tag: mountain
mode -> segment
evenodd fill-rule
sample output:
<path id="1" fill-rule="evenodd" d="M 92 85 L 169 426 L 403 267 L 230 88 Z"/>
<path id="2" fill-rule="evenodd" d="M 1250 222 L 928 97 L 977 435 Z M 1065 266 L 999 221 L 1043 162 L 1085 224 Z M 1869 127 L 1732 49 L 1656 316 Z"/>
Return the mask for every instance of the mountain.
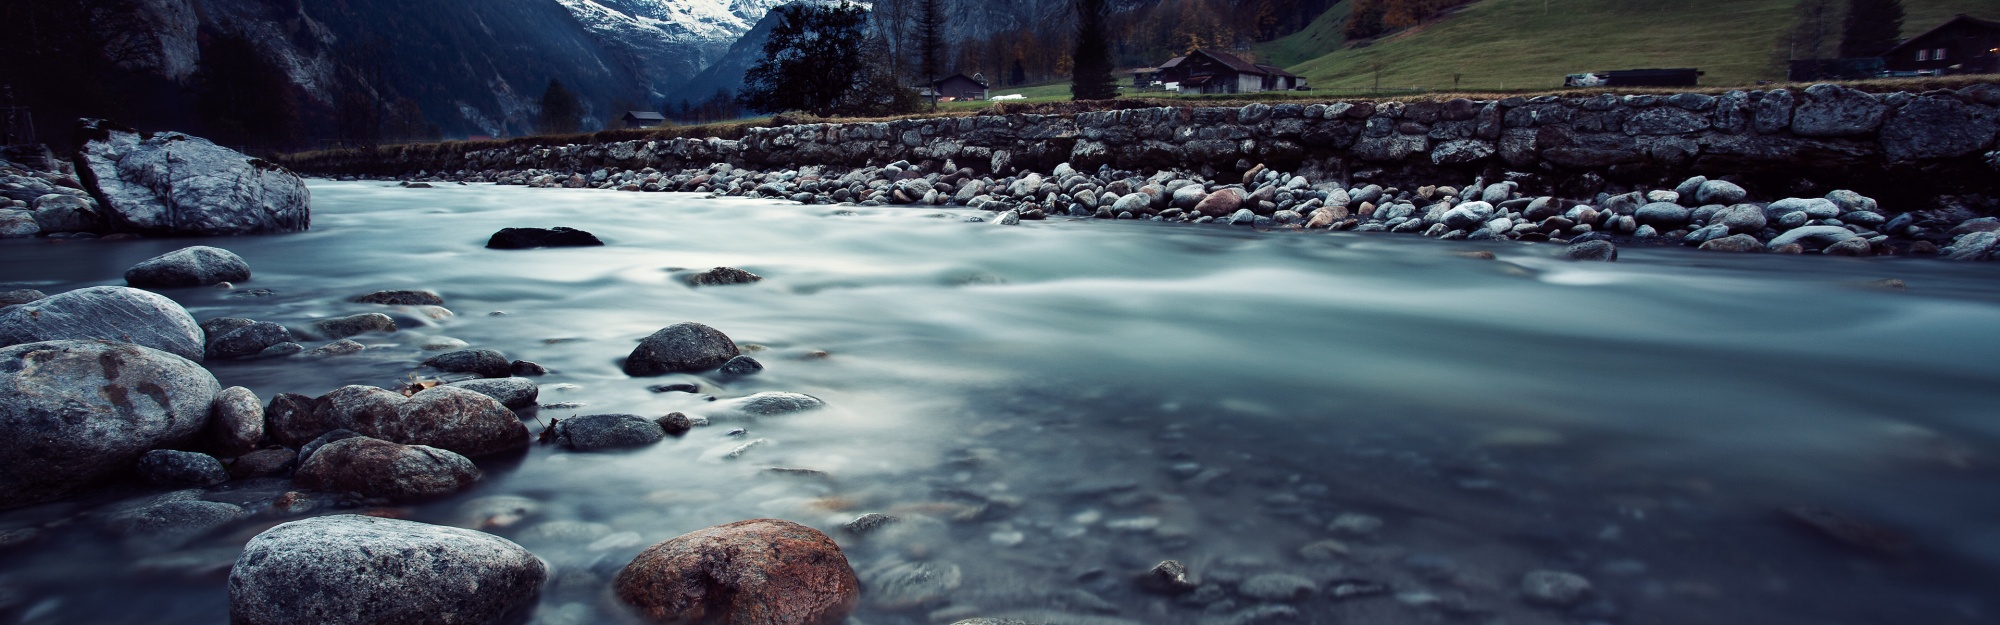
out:
<path id="1" fill-rule="evenodd" d="M 706 68 L 685 83 L 678 99 L 669 98 L 669 106 L 682 100 L 697 103 L 722 91 L 733 93 L 741 87 L 744 81 L 744 75 L 762 56 L 764 46 L 780 18 L 777 13 L 768 13 Z"/>

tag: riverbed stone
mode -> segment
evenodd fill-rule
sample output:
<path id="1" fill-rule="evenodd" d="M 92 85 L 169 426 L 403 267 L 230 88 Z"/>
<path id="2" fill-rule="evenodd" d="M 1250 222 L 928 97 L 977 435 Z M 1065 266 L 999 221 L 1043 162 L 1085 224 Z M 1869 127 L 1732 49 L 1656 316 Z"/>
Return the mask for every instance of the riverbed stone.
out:
<path id="1" fill-rule="evenodd" d="M 1523 596 L 1529 603 L 1558 607 L 1565 607 L 1577 605 L 1589 597 L 1592 592 L 1592 585 L 1585 577 L 1572 573 L 1548 570 L 1537 570 L 1525 574 L 1521 580 L 1520 587 Z"/>
<path id="2" fill-rule="evenodd" d="M 228 581 L 231 621 L 236 625 L 287 625 L 308 622 L 329 625 L 425 625 L 437 623 L 490 624 L 510 623 L 524 618 L 538 602 L 539 591 L 548 574 L 544 562 L 511 541 L 478 531 L 357 515 L 333 515 L 281 524 L 250 539 L 231 570 Z"/>
<path id="3" fill-rule="evenodd" d="M 365 435 L 343 428 L 329 431 L 300 446 L 295 459 L 302 464 L 307 460 L 318 450 L 334 442 L 351 438 L 363 437 Z"/>
<path id="4" fill-rule="evenodd" d="M 1640 207 L 1633 216 L 1640 224 L 1652 226 L 1663 230 L 1676 228 L 1687 223 L 1691 211 L 1673 202 L 1653 202 Z"/>
<path id="5" fill-rule="evenodd" d="M 395 333 L 398 328 L 393 318 L 381 313 L 364 313 L 355 315 L 320 320 L 313 323 L 313 327 L 326 339 L 343 339 L 372 332 Z"/>
<path id="6" fill-rule="evenodd" d="M 1774 249 L 1789 244 L 1812 245 L 1822 247 L 1850 238 L 1858 237 L 1853 232 L 1841 227 L 1820 225 L 1822 226 L 1804 226 L 1787 231 L 1772 239 L 1767 244 L 1767 248 Z"/>
<path id="7" fill-rule="evenodd" d="M 212 456 L 196 452 L 160 449 L 150 451 L 141 456 L 137 466 L 142 479 L 155 486 L 173 488 L 213 486 L 227 481 L 230 477 L 221 462 Z"/>
<path id="8" fill-rule="evenodd" d="M 95 232 L 104 229 L 104 218 L 95 200 L 59 193 L 52 193 L 37 198 L 34 203 L 33 217 L 43 233 L 75 232 Z"/>
<path id="9" fill-rule="evenodd" d="M 227 250 L 208 246 L 191 246 L 152 258 L 135 265 L 125 273 L 125 280 L 132 287 L 160 288 L 206 286 L 227 282 L 243 282 L 251 279 L 251 269 L 241 257 Z"/>
<path id="10" fill-rule="evenodd" d="M 1288 602 L 1301 600 L 1310 597 L 1318 592 L 1318 585 L 1310 579 L 1296 575 L 1284 573 L 1265 573 L 1245 578 L 1238 586 L 1238 592 L 1246 597 L 1262 601 Z"/>
<path id="11" fill-rule="evenodd" d="M 1743 253 L 1764 251 L 1764 246 L 1755 236 L 1748 234 L 1737 234 L 1709 240 L 1699 245 L 1700 250 L 1708 251 Z"/>
<path id="12" fill-rule="evenodd" d="M 465 457 L 447 450 L 421 445 L 404 445 L 384 440 L 362 436 L 331 442 L 313 452 L 300 466 L 293 480 L 303 487 L 333 493 L 356 493 L 364 497 L 377 497 L 395 500 L 419 500 L 445 496 L 471 488 L 481 477 L 480 471 Z"/>
<path id="13" fill-rule="evenodd" d="M 202 500 L 200 490 L 190 489 L 159 495 L 139 502 L 116 505 L 102 515 L 102 528 L 119 537 L 119 541 L 128 552 L 144 554 L 176 550 L 218 530 L 242 520 L 248 516 L 243 508 L 233 504 Z"/>
<path id="14" fill-rule="evenodd" d="M 699 323 L 683 322 L 666 327 L 647 337 L 625 360 L 623 367 L 625 373 L 632 376 L 653 376 L 677 372 L 696 372 L 714 369 L 740 354 L 738 347 L 728 336 L 713 328 Z"/>
<path id="15" fill-rule="evenodd" d="M 1944 257 L 1950 260 L 1963 261 L 1979 261 L 2000 259 L 2000 231 L 1981 231 L 1959 235 L 1945 251 Z"/>
<path id="16" fill-rule="evenodd" d="M 201 328 L 179 304 L 161 295 L 129 287 L 101 286 L 74 290 L 0 310 L 0 346 L 44 341 L 97 339 L 124 342 L 160 350 L 197 362 L 204 359 L 204 343 Z"/>
<path id="17" fill-rule="evenodd" d="M 810 411 L 823 408 L 826 404 L 823 400 L 806 394 L 787 392 L 762 392 L 729 401 L 725 405 L 743 413 L 760 416 L 770 416 Z"/>
<path id="18" fill-rule="evenodd" d="M 457 373 L 471 373 L 486 378 L 503 378 L 511 376 L 511 362 L 499 351 L 488 349 L 468 349 L 441 354 L 422 361 L 422 365 L 446 372 Z"/>
<path id="19" fill-rule="evenodd" d="M 263 355 L 268 349 L 278 345 L 292 342 L 293 336 L 285 326 L 270 322 L 255 322 L 249 325 L 232 329 L 222 333 L 209 335 L 205 351 L 207 358 L 222 360 L 244 358 Z"/>
<path id="20" fill-rule="evenodd" d="M 530 437 L 527 428 L 516 415 L 497 399 L 472 390 L 450 386 L 438 386 L 417 393 L 396 406 L 395 419 L 376 422 L 371 428 L 366 422 L 350 428 L 362 433 L 409 445 L 428 445 L 472 457 L 479 457 L 527 447 Z"/>
<path id="21" fill-rule="evenodd" d="M 518 377 L 501 377 L 459 381 L 445 385 L 474 391 L 498 400 L 505 406 L 513 410 L 535 405 L 539 395 L 539 387 L 534 382 Z"/>
<path id="22" fill-rule="evenodd" d="M 234 459 L 229 466 L 230 476 L 235 479 L 275 476 L 283 474 L 295 466 L 298 452 L 284 447 L 274 447 L 249 452 Z"/>
<path id="23" fill-rule="evenodd" d="M 1209 194 L 1197 203 L 1193 211 L 1203 216 L 1222 217 L 1231 215 L 1241 208 L 1245 200 L 1245 196 L 1241 189 L 1226 187 Z"/>
<path id="24" fill-rule="evenodd" d="M 1872 244 L 1865 238 L 1855 236 L 1825 246 L 1821 251 L 1824 255 L 1858 257 L 1869 256 L 1873 254 Z"/>
<path id="25" fill-rule="evenodd" d="M 613 587 L 618 597 L 656 623 L 711 622 L 745 625 L 833 625 L 841 622 L 854 608 L 860 596 L 859 581 L 840 548 L 825 534 L 797 523 L 772 519 L 752 519 L 698 530 L 652 546 L 640 554 L 616 576 Z"/>
<path id="26" fill-rule="evenodd" d="M 1591 240 L 1570 245 L 1562 252 L 1562 257 L 1569 260 L 1610 262 L 1617 260 L 1617 247 L 1609 241 L 1599 240 Z"/>
<path id="27" fill-rule="evenodd" d="M 0 239 L 23 238 L 33 237 L 41 233 L 41 228 L 31 211 L 14 209 L 0 208 Z"/>
<path id="28" fill-rule="evenodd" d="M 146 451 L 191 442 L 207 426 L 214 397 L 222 389 L 211 374 L 189 360 L 161 351 L 136 345 L 103 341 L 50 341 L 0 348 L 0 509 L 47 501 L 130 468 Z"/>
<path id="29" fill-rule="evenodd" d="M 485 246 L 490 249 L 526 249 L 548 247 L 578 247 L 601 246 L 605 244 L 591 233 L 567 227 L 545 228 L 534 228 L 505 228 L 492 235 Z"/>
<path id="30" fill-rule="evenodd" d="M 560 420 L 555 426 L 557 441 L 566 448 L 578 451 L 586 451 L 638 447 L 650 445 L 663 439 L 667 434 L 662 426 L 654 420 L 631 414 L 594 414 L 574 417 Z"/>
<path id="31" fill-rule="evenodd" d="M 4 307 L 33 302 L 46 298 L 47 294 L 35 289 L 17 289 L 0 292 L 0 307 Z"/>
<path id="32" fill-rule="evenodd" d="M 300 176 L 273 163 L 218 146 L 207 140 L 172 131 L 143 136 L 135 130 L 100 120 L 83 120 L 78 134 L 82 141 L 76 159 L 81 181 L 91 195 L 104 201 L 102 206 L 113 230 L 168 235 L 207 236 L 305 231 L 310 225 L 310 193 Z"/>
<path id="33" fill-rule="evenodd" d="M 435 293 L 422 290 L 385 290 L 371 293 L 354 298 L 352 302 L 386 305 L 417 305 L 440 306 L 444 305 L 445 301 Z"/>
<path id="34" fill-rule="evenodd" d="M 744 284 L 748 284 L 760 281 L 764 278 L 754 273 L 731 267 L 717 267 L 706 271 L 689 275 L 684 279 L 689 286 L 714 286 Z"/>
<path id="35" fill-rule="evenodd" d="M 225 457 L 233 457 L 252 451 L 264 435 L 265 418 L 263 405 L 253 391 L 244 387 L 236 386 L 223 389 L 216 394 L 212 402 L 211 420 L 208 438 L 214 449 Z"/>
<path id="36" fill-rule="evenodd" d="M 1741 202 L 1748 196 L 1747 191 L 1737 184 L 1724 180 L 1707 180 L 1699 186 L 1695 198 L 1698 203 L 1703 205 L 1714 204 L 1729 205 Z"/>

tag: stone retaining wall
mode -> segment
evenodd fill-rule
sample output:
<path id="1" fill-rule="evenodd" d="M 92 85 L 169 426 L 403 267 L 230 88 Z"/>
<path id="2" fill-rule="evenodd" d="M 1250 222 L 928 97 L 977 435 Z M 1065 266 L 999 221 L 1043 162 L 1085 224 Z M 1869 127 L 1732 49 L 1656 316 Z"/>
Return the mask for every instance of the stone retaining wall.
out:
<path id="1" fill-rule="evenodd" d="M 1518 181 L 1524 189 L 1581 198 L 1602 190 L 1671 184 L 1692 175 L 1725 176 L 1773 195 L 1836 187 L 1860 190 L 1890 202 L 1948 194 L 1995 194 L 2000 174 L 2000 86 L 1981 84 L 1953 91 L 1872 94 L 1836 85 L 1817 85 L 1803 90 L 1735 91 L 1719 96 L 1695 94 L 1512 98 L 1490 101 L 1399 102 L 1140 108 L 1074 114 L 985 116 L 850 124 L 812 124 L 750 129 L 741 140 L 703 139 L 636 140 L 601 144 L 480 148 L 478 144 L 407 145 L 382 155 L 327 153 L 288 161 L 293 168 L 312 175 L 488 177 L 495 172 L 533 169 L 585 173 L 605 168 L 679 170 L 722 162 L 763 171 L 812 165 L 837 168 L 937 159 L 1002 175 L 1069 163 L 1081 170 L 1106 165 L 1127 170 L 1180 169 L 1208 174 L 1245 170 L 1259 163 L 1348 183 L 1412 184 L 1483 176 Z"/>

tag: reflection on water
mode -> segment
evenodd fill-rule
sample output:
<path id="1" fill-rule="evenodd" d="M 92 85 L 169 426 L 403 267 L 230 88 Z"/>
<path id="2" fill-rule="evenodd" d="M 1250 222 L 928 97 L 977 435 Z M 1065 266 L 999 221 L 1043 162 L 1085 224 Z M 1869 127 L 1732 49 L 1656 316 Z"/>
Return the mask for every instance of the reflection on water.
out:
<path id="1" fill-rule="evenodd" d="M 348 383 L 388 385 L 406 377 L 441 336 L 546 365 L 540 411 L 523 411 L 531 423 L 583 413 L 704 414 L 715 424 L 638 452 L 575 454 L 544 448 L 494 465 L 472 493 L 398 511 L 418 520 L 483 528 L 519 542 L 552 564 L 538 622 L 591 624 L 628 618 L 603 591 L 613 573 L 645 546 L 700 527 L 762 515 L 798 520 L 834 533 L 868 586 L 856 623 L 927 623 L 1001 614 L 1064 623 L 1225 623 L 1283 614 L 1252 588 L 1295 574 L 1320 590 L 1290 604 L 1298 622 L 1995 623 L 2000 560 L 1993 389 L 2000 380 L 2000 276 L 1991 265 L 1623 249 L 1618 264 L 1559 263 L 1548 246 L 1437 242 L 1396 235 L 1256 233 L 1234 228 L 1055 220 L 1004 227 L 964 221 L 977 211 L 807 206 L 683 195 L 467 186 L 421 189 L 319 181 L 313 231 L 289 236 L 121 242 L 10 241 L 0 246 L 6 287 L 56 291 L 112 283 L 135 261 L 192 243 L 226 246 L 251 262 L 256 279 L 235 288 L 167 291 L 199 319 L 234 315 L 301 326 L 310 319 L 381 309 L 345 300 L 381 288 L 438 291 L 457 316 L 436 320 L 398 310 L 404 332 L 367 337 L 363 355 L 332 359 L 210 363 L 224 385 L 317 395 Z M 226 567 L 249 536 L 290 517 L 270 512 L 185 547 L 135 556 L 97 528 L 88 505 L 69 504 L 0 513 L 0 530 L 45 527 L 33 540 L 0 553 L 0 617 L 28 623 L 214 623 L 226 619 Z M 641 336 L 680 320 L 720 328 L 767 365 L 758 376 L 626 378 L 617 364 Z M 1824 507 L 1910 535 L 1915 551 L 1887 558 L 1845 547 L 1785 521 L 1778 511 L 1800 504 Z M 1520 601 L 1520 575 L 1536 568 L 1574 571 L 1592 579 L 1598 598 L 1565 612 Z M 498 252 L 480 247 L 500 227 L 562 225 L 592 231 L 607 247 Z M 748 419 L 708 402 L 763 391 L 808 392 L 831 405 L 818 413 Z M 1167 557 L 1185 561 L 1216 590 L 1173 599 L 1141 592 L 1131 577 Z M 756 285 L 687 288 L 679 274 L 733 265 L 767 277 Z M 286 482 L 248 480 L 209 497 L 254 504 L 285 490 Z M 905 519 L 863 539 L 837 529 L 864 511 Z M 704 394 L 648 392 L 647 385 L 694 381 Z M 768 467 L 815 468 L 828 476 L 774 473 Z M 1499 261 L 1460 258 L 1457 252 L 1490 249 Z M 1388 592 L 1338 597 L 1365 582 Z M 1907 291 L 1870 285 L 1902 278 Z"/>

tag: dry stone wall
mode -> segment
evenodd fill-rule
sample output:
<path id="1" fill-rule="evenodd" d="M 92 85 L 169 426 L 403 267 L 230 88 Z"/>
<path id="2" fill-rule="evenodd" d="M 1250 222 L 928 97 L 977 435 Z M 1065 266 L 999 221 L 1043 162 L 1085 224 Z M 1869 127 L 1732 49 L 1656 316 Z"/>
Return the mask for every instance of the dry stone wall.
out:
<path id="1" fill-rule="evenodd" d="M 1002 175 L 1068 163 L 1082 171 L 1104 166 L 1130 170 L 1178 169 L 1211 175 L 1263 165 L 1346 182 L 1414 185 L 1482 176 L 1516 181 L 1526 190 L 1585 197 L 1603 190 L 1672 183 L 1692 175 L 1727 176 L 1774 195 L 1838 186 L 1890 198 L 1976 193 L 1994 196 L 2000 173 L 2000 86 L 1981 84 L 1952 91 L 1876 94 L 1827 83 L 1800 90 L 1734 91 L 1723 94 L 1541 96 L 1484 101 L 1471 100 L 1139 108 L 1061 115 L 1024 114 L 841 124 L 810 124 L 750 129 L 741 140 L 703 139 L 638 140 L 589 145 L 479 147 L 475 144 L 409 146 L 384 155 L 329 153 L 288 163 L 308 174 L 493 179 L 497 173 L 536 170 L 587 173 L 602 169 L 682 170 L 722 163 L 753 169 L 864 167 L 898 161 L 945 161 Z"/>

